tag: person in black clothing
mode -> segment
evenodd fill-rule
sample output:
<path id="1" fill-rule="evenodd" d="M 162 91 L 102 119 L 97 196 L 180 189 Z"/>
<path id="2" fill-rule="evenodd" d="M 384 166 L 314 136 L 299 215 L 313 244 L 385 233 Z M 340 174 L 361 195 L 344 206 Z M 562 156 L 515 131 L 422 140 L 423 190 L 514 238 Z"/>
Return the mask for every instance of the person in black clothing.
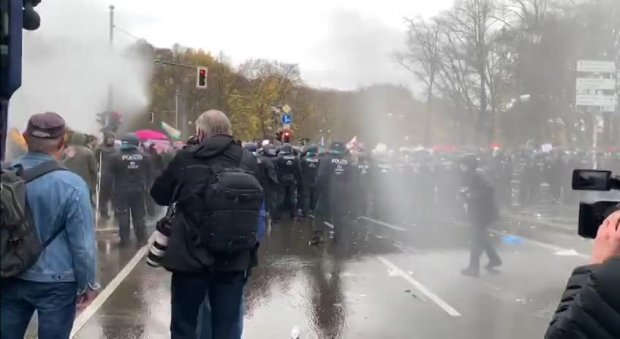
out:
<path id="1" fill-rule="evenodd" d="M 102 219 L 107 220 L 110 218 L 108 211 L 108 205 L 113 202 L 113 191 L 114 193 L 113 179 L 110 170 L 110 163 L 113 156 L 117 151 L 115 144 L 115 137 L 113 133 L 107 132 L 104 135 L 103 143 L 95 150 L 95 155 L 100 171 L 101 176 L 99 179 L 99 212 Z"/>
<path id="2" fill-rule="evenodd" d="M 129 133 L 122 138 L 121 152 L 112 157 L 110 167 L 115 189 L 115 214 L 119 223 L 119 233 L 122 246 L 128 243 L 130 235 L 130 216 L 133 223 L 134 231 L 139 244 L 146 244 L 147 239 L 145 221 L 145 197 L 151 174 L 151 170 L 149 160 L 139 149 L 139 139 L 135 134 Z"/>
<path id="3" fill-rule="evenodd" d="M 316 181 L 317 199 L 317 214 L 318 218 L 315 229 L 315 237 L 312 242 L 321 242 L 323 225 L 328 222 L 334 229 L 334 241 L 338 242 L 342 236 L 346 221 L 345 217 L 348 211 L 348 198 L 353 168 L 350 159 L 348 158 L 345 144 L 340 142 L 335 142 L 330 145 L 330 150 L 328 155 L 321 159 L 319 170 Z"/>
<path id="4" fill-rule="evenodd" d="M 299 206 L 302 210 L 302 215 L 313 214 L 316 206 L 316 191 L 315 182 L 317 177 L 319 166 L 319 149 L 317 145 L 310 145 L 305 151 L 301 160 L 301 172 L 303 183 L 303 192 Z"/>
<path id="5" fill-rule="evenodd" d="M 225 199 L 231 192 L 210 195 L 208 190 L 216 186 L 230 184 L 223 179 L 232 172 L 220 172 L 214 175 L 218 169 L 240 169 L 233 176 L 244 176 L 250 173 L 256 173 L 258 166 L 256 158 L 238 144 L 232 137 L 232 128 L 228 118 L 223 112 L 211 110 L 202 114 L 196 122 L 199 144 L 179 151 L 169 165 L 155 181 L 149 193 L 159 205 L 169 205 L 176 202 L 176 213 L 172 221 L 166 250 L 160 265 L 172 272 L 171 289 L 171 338 L 176 339 L 196 338 L 199 311 L 204 300 L 208 307 L 202 307 L 203 314 L 201 324 L 202 337 L 236 339 L 241 338 L 243 290 L 251 269 L 257 264 L 258 241 L 252 247 L 222 252 L 215 249 L 212 237 L 227 236 L 230 229 L 240 227 L 257 227 L 260 206 L 255 211 L 246 209 L 234 210 L 217 208 L 232 203 L 244 204 L 235 197 Z M 246 220 L 248 216 L 257 216 L 253 221 Z M 259 186 L 257 178 L 251 177 Z M 218 179 L 217 185 L 211 184 Z M 226 228 L 217 228 L 218 224 Z"/>
<path id="6" fill-rule="evenodd" d="M 611 339 L 620 338 L 620 211 L 616 211 L 606 219 L 600 227 L 594 243 L 593 252 L 590 265 L 578 267 L 573 271 L 556 312 L 545 335 L 545 339 Z"/>
<path id="7" fill-rule="evenodd" d="M 465 276 L 479 276 L 480 257 L 484 251 L 489 258 L 489 263 L 485 268 L 491 270 L 501 265 L 502 261 L 495 250 L 491 241 L 487 230 L 491 223 L 497 219 L 498 213 L 496 205 L 493 199 L 493 188 L 478 169 L 478 161 L 476 155 L 472 154 L 467 154 L 460 159 L 460 167 L 463 174 L 463 182 L 461 191 L 461 195 L 467 206 L 467 212 L 471 225 L 471 238 L 469 266 L 461 272 Z"/>
<path id="8" fill-rule="evenodd" d="M 369 156 L 365 153 L 360 153 L 358 156 L 358 160 L 354 167 L 352 178 L 352 205 L 351 210 L 354 217 L 368 216 L 369 206 L 369 201 L 370 191 L 369 186 L 372 182 L 372 172 L 373 164 L 372 164 Z"/>
<path id="9" fill-rule="evenodd" d="M 280 209 L 275 213 L 279 215 L 282 210 L 288 210 L 291 219 L 294 219 L 296 215 L 296 208 L 297 204 L 295 202 L 297 188 L 297 194 L 301 195 L 303 188 L 300 161 L 294 154 L 292 146 L 289 144 L 283 144 L 280 149 L 275 163 L 278 176 L 278 181 L 280 185 L 279 189 L 280 195 Z"/>
<path id="10" fill-rule="evenodd" d="M 264 176 L 264 182 L 263 186 L 266 203 L 266 207 L 272 221 L 276 223 L 279 222 L 279 213 L 277 212 L 279 207 L 279 194 L 278 190 L 279 184 L 275 163 L 277 155 L 277 151 L 275 146 L 271 144 L 268 144 L 262 147 L 262 153 L 258 156 L 259 170 Z"/>

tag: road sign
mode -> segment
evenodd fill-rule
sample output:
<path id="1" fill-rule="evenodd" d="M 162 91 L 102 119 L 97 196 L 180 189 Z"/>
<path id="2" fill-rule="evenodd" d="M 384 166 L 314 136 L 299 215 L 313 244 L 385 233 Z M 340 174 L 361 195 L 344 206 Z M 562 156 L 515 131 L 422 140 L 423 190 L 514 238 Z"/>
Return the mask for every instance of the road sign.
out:
<path id="1" fill-rule="evenodd" d="M 576 106 L 594 106 L 598 107 L 607 106 L 615 106 L 616 98 L 612 95 L 599 95 L 581 94 L 577 94 L 576 97 Z"/>
<path id="2" fill-rule="evenodd" d="M 593 92 L 599 90 L 615 90 L 616 86 L 616 82 L 615 79 L 599 78 L 577 78 L 576 87 L 577 93 L 586 93 Z"/>
<path id="3" fill-rule="evenodd" d="M 293 119 L 291 115 L 287 114 L 283 114 L 282 117 L 282 124 L 287 125 L 293 124 L 292 123 Z"/>
<path id="4" fill-rule="evenodd" d="M 289 112 L 290 114 L 291 108 L 288 104 L 287 104 L 286 104 L 282 107 L 282 111 L 288 114 Z"/>
<path id="5" fill-rule="evenodd" d="M 607 61 L 585 60 L 577 60 L 577 72 L 585 72 L 608 73 L 614 73 L 616 69 L 614 61 Z"/>

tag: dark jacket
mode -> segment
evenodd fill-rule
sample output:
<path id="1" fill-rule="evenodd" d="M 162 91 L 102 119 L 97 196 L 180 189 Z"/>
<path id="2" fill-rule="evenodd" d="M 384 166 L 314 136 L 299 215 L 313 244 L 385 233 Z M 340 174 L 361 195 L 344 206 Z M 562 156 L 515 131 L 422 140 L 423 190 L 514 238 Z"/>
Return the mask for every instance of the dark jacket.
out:
<path id="1" fill-rule="evenodd" d="M 207 139 L 198 145 L 179 151 L 171 162 L 159 177 L 155 180 L 150 192 L 156 203 L 163 206 L 167 206 L 173 202 L 173 194 L 178 184 L 179 188 L 177 200 L 177 211 L 171 227 L 171 232 L 166 253 L 161 263 L 168 271 L 187 272 L 200 272 L 211 269 L 219 271 L 242 271 L 247 270 L 256 265 L 256 250 L 241 253 L 233 256 L 221 257 L 215 257 L 204 249 L 197 248 L 191 244 L 199 241 L 196 226 L 190 221 L 203 211 L 195 211 L 188 207 L 197 205 L 186 199 L 192 195 L 191 188 L 200 185 L 209 180 L 210 171 L 205 171 L 204 165 L 210 166 L 217 164 L 224 166 L 228 165 L 239 166 L 249 172 L 256 173 L 258 168 L 256 158 L 237 144 L 231 136 L 217 135 Z M 242 157 L 245 151 L 248 156 Z"/>
<path id="2" fill-rule="evenodd" d="M 101 176 L 102 185 L 112 185 L 112 177 L 110 172 L 110 168 L 111 160 L 118 151 L 114 144 L 110 145 L 101 144 L 98 148 L 94 150 L 96 160 L 101 168 Z"/>
<path id="3" fill-rule="evenodd" d="M 464 197 L 468 207 L 468 212 L 470 220 L 475 226 L 482 227 L 487 227 L 491 223 L 497 219 L 499 213 L 494 200 L 494 189 L 481 170 L 476 170 L 465 173 L 463 179 Z"/>
<path id="4" fill-rule="evenodd" d="M 328 215 L 335 210 L 343 211 L 347 205 L 347 197 L 350 191 L 349 190 L 352 179 L 353 169 L 350 159 L 342 155 L 330 154 L 321 159 L 315 185 L 317 193 L 317 213 L 321 215 Z"/>
<path id="5" fill-rule="evenodd" d="M 110 171 L 113 179 L 113 185 L 115 189 L 115 193 L 128 192 L 146 192 L 151 179 L 151 170 L 149 158 L 136 148 L 123 149 L 111 158 Z"/>
<path id="6" fill-rule="evenodd" d="M 95 156 L 92 150 L 84 146 L 86 138 L 82 133 L 73 132 L 69 141 L 69 145 L 64 152 L 62 162 L 65 167 L 71 171 L 79 175 L 87 184 L 91 193 L 95 191 L 97 180 L 97 165 Z"/>
<path id="7" fill-rule="evenodd" d="M 601 265 L 594 265 L 579 267 L 575 269 L 562 296 L 559 306 L 547 331 L 545 338 L 550 339 L 615 339 L 620 338 L 620 256 L 607 261 Z"/>

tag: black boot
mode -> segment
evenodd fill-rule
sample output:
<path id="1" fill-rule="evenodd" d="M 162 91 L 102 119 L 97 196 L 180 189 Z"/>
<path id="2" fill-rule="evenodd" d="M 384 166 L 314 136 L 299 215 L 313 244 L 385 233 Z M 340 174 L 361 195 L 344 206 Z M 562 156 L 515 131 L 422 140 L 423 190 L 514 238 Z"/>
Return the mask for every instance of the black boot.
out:
<path id="1" fill-rule="evenodd" d="M 480 271 L 479 273 L 479 269 L 474 267 L 469 267 L 461 271 L 461 274 L 464 276 L 475 277 L 479 277 Z"/>

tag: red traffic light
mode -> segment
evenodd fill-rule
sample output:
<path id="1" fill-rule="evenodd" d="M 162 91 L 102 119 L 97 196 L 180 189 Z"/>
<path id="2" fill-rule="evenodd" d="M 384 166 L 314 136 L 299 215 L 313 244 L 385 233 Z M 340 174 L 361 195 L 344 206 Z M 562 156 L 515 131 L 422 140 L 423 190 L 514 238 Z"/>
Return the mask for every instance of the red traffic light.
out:
<path id="1" fill-rule="evenodd" d="M 206 70 L 202 69 L 201 68 L 199 72 L 200 76 L 205 76 L 206 74 Z"/>

